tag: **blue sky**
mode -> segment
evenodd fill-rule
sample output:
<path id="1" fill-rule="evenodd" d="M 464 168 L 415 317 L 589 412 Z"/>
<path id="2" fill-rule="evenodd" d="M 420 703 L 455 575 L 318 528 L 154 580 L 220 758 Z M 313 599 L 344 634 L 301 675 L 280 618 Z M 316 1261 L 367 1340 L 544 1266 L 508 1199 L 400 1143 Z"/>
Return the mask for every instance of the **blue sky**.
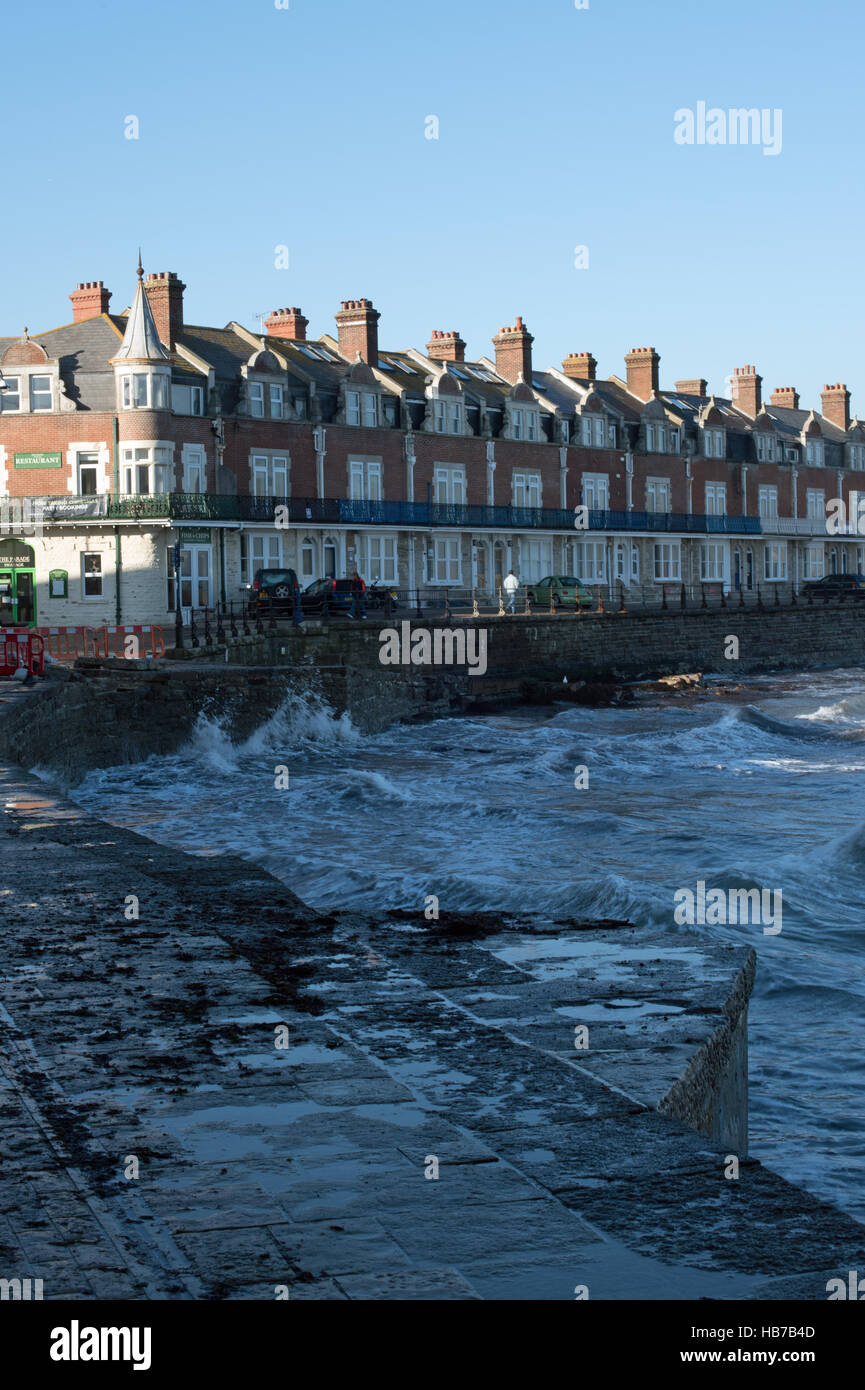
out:
<path id="1" fill-rule="evenodd" d="M 368 296 L 380 310 L 383 347 L 423 346 L 433 328 L 461 330 L 471 357 L 492 353 L 492 334 L 521 313 L 535 337 L 535 364 L 558 364 L 568 351 L 592 350 L 603 374 L 622 373 L 624 352 L 651 343 L 661 354 L 661 382 L 702 374 L 719 393 L 733 367 L 755 362 L 766 389 L 793 384 L 815 406 L 823 383 L 845 380 L 865 418 L 865 352 L 862 345 L 861 192 L 863 10 L 837 0 L 728 0 L 722 7 L 685 0 L 590 0 L 586 11 L 569 0 L 439 0 L 434 6 L 397 0 L 294 0 L 283 11 L 271 0 L 153 0 L 148 5 L 43 0 L 5 12 L 3 27 L 3 181 L 1 332 L 41 331 L 70 319 L 69 293 L 79 280 L 104 278 L 118 311 L 130 301 L 139 242 L 147 270 L 175 270 L 185 279 L 188 322 L 256 324 L 257 312 L 299 303 L 314 335 L 331 330 L 340 299 Z M 782 109 L 782 150 L 775 158 L 757 146 L 677 145 L 673 113 L 702 101 L 710 107 Z M 574 269 L 574 247 L 588 246 L 589 269 Z M 289 269 L 275 268 L 275 247 L 289 247 Z M 124 138 L 129 115 L 139 118 L 139 139 Z M 439 139 L 424 138 L 430 115 L 438 117 Z"/>

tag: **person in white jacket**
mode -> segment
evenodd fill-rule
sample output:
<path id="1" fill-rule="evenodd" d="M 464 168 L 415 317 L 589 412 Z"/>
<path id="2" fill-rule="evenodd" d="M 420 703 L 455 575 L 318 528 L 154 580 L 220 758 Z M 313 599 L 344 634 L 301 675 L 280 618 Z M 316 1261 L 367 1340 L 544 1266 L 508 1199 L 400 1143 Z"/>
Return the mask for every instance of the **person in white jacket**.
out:
<path id="1" fill-rule="evenodd" d="M 507 599 L 508 610 L 513 614 L 515 613 L 516 598 L 519 587 L 519 582 L 512 568 L 504 580 L 503 586 Z"/>

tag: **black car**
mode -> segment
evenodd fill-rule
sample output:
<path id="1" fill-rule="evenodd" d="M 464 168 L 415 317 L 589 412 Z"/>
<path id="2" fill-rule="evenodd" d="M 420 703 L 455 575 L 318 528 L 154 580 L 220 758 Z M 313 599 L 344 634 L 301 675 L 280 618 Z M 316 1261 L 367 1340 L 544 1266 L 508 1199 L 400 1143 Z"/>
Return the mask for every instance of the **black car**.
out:
<path id="1" fill-rule="evenodd" d="M 291 567 L 282 569 L 260 569 L 255 572 L 250 592 L 250 607 L 254 610 L 265 608 L 294 608 L 295 598 L 300 589 L 296 573 Z"/>
<path id="2" fill-rule="evenodd" d="M 810 594 L 814 600 L 827 599 L 837 600 L 841 598 L 865 599 L 865 575 L 858 574 L 830 574 L 819 580 L 811 581 L 803 585 L 802 594 L 806 597 Z"/>
<path id="3" fill-rule="evenodd" d="M 327 613 L 333 615 L 345 614 L 349 612 L 352 604 L 351 583 L 350 579 L 338 579 L 327 577 L 312 582 L 301 594 L 301 606 L 304 613 L 317 614 Z"/>

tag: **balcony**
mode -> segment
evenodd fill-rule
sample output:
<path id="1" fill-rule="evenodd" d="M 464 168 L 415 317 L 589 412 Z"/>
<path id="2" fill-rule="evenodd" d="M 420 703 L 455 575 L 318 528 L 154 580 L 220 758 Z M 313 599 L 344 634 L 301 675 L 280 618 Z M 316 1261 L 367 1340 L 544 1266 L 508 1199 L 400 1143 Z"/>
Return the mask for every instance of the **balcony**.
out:
<path id="1" fill-rule="evenodd" d="M 278 511 L 291 524 L 311 523 L 337 526 L 434 527 L 481 529 L 566 531 L 577 537 L 593 532 L 634 532 L 688 534 L 761 534 L 760 518 L 642 511 L 588 510 L 588 529 L 575 529 L 575 515 L 572 509 L 456 504 L 378 500 L 295 498 L 268 496 L 167 493 L 161 494 L 29 498 L 30 507 L 47 523 L 83 520 L 187 522 L 191 523 L 252 522 L 274 525 Z"/>
<path id="2" fill-rule="evenodd" d="M 827 519 L 825 515 L 801 518 L 769 517 L 761 517 L 762 533 L 785 536 L 823 537 L 827 536 Z"/>

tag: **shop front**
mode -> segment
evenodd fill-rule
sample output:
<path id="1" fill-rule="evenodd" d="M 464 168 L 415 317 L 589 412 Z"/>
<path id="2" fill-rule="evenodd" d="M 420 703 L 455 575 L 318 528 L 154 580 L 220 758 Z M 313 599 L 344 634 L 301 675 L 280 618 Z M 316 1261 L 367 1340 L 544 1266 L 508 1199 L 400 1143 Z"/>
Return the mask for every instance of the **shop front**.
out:
<path id="1" fill-rule="evenodd" d="M 36 610 L 35 558 L 33 548 L 19 540 L 0 537 L 0 627 L 11 626 L 36 627 Z"/>

